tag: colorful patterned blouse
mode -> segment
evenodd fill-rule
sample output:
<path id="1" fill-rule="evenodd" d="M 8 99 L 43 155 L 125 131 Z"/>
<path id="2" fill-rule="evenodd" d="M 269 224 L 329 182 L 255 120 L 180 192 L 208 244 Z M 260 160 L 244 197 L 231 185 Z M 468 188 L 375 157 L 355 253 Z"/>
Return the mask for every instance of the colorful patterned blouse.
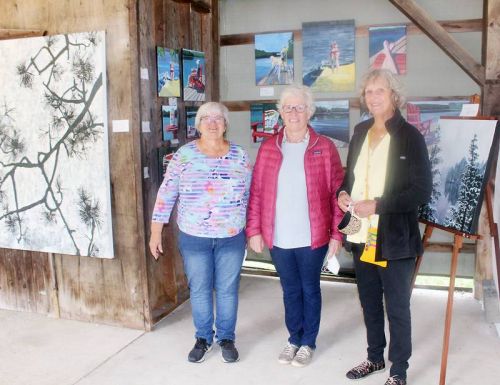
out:
<path id="1" fill-rule="evenodd" d="M 251 176 L 251 167 L 248 156 L 244 149 L 236 144 L 230 143 L 229 153 L 220 157 L 208 157 L 201 152 L 194 141 L 181 147 L 174 155 L 167 168 L 164 179 L 159 189 L 151 221 L 157 222 L 168 223 L 175 202 L 179 197 L 177 220 L 180 230 L 188 234 L 200 237 L 220 238 L 233 236 L 239 233 L 245 226 L 246 214 Z"/>

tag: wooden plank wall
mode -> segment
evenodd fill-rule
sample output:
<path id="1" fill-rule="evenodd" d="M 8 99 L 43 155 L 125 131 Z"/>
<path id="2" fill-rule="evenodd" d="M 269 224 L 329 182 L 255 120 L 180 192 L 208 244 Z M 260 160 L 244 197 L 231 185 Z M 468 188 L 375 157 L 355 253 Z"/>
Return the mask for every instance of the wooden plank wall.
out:
<path id="1" fill-rule="evenodd" d="M 138 90 L 133 84 L 138 75 L 137 58 L 131 56 L 132 52 L 137 52 L 136 1 L 128 0 L 1 0 L 0 5 L 0 29 L 47 30 L 49 35 L 94 30 L 106 30 L 108 90 L 108 120 L 129 119 L 131 129 L 129 133 L 109 133 L 112 195 L 113 228 L 115 244 L 115 259 L 108 260 L 62 255 L 54 255 L 52 270 L 49 254 L 5 249 L 0 250 L 0 308 L 44 313 L 52 312 L 64 318 L 91 321 L 143 329 L 149 326 L 149 313 L 147 300 L 143 213 L 141 186 L 141 173 L 139 119 L 136 105 Z"/>
<path id="2" fill-rule="evenodd" d="M 140 3 L 139 10 L 140 29 L 139 42 L 140 67 L 149 69 L 150 81 L 140 81 L 141 97 L 140 103 L 141 121 L 151 121 L 151 133 L 142 133 L 142 164 L 149 169 L 149 178 L 144 178 L 143 183 L 144 204 L 145 210 L 144 221 L 147 232 L 146 245 L 150 234 L 150 220 L 157 192 L 162 179 L 157 170 L 158 159 L 157 154 L 158 147 L 162 145 L 161 122 L 161 104 L 168 104 L 168 98 L 158 98 L 156 86 L 157 77 L 156 70 L 156 46 L 175 49 L 186 48 L 206 52 L 206 100 L 219 100 L 219 80 L 218 76 L 219 58 L 218 0 L 210 1 L 211 13 L 198 13 L 186 2 L 175 2 L 171 0 L 154 0 Z M 164 253 L 157 262 L 148 252 L 147 265 L 149 299 L 153 324 L 159 320 L 188 298 L 187 282 L 184 275 L 181 258 L 177 249 L 176 228 L 175 223 L 164 227 L 163 237 Z M 200 105 L 202 103 L 184 102 L 178 97 L 179 127 L 178 137 L 182 146 L 186 141 L 184 106 Z"/>

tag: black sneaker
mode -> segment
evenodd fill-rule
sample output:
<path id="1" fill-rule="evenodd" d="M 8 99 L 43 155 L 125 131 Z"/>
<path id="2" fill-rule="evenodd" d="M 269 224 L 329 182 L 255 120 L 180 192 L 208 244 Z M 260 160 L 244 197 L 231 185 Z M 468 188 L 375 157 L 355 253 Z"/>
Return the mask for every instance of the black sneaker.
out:
<path id="1" fill-rule="evenodd" d="M 385 362 L 383 361 L 376 363 L 372 362 L 367 359 L 360 364 L 350 370 L 346 373 L 346 377 L 350 379 L 355 380 L 363 378 L 371 374 L 379 371 L 383 371 L 385 368 Z"/>
<path id="2" fill-rule="evenodd" d="M 222 354 L 222 358 L 223 362 L 228 363 L 237 362 L 239 359 L 239 355 L 238 351 L 235 346 L 234 341 L 228 339 L 224 339 L 219 342 L 221 348 Z"/>
<path id="3" fill-rule="evenodd" d="M 197 338 L 195 344 L 193 348 L 189 353 L 188 357 L 188 361 L 191 362 L 199 363 L 204 361 L 205 359 L 206 354 L 212 349 L 212 346 L 208 344 L 208 342 L 203 338 Z"/>
<path id="4" fill-rule="evenodd" d="M 390 376 L 385 383 L 385 385 L 406 385 L 406 380 L 402 378 L 397 375 L 393 375 L 395 376 Z"/>

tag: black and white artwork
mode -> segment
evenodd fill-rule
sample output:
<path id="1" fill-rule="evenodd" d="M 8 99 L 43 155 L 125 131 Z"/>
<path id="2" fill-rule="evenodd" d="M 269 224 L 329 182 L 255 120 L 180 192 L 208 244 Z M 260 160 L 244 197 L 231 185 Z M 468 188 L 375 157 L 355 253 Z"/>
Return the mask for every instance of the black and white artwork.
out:
<path id="1" fill-rule="evenodd" d="M 0 247 L 94 257 L 113 258 L 108 142 L 106 91 L 105 32 L 82 33 L 0 41 Z"/>
<path id="2" fill-rule="evenodd" d="M 492 161 L 492 145 L 498 140 L 499 130 L 496 129 L 498 121 L 494 120 L 462 119 L 440 119 L 432 141 L 427 142 L 431 166 L 433 180 L 431 201 L 420 208 L 420 218 L 439 225 L 465 233 L 472 234 L 476 232 L 484 191 Z"/>

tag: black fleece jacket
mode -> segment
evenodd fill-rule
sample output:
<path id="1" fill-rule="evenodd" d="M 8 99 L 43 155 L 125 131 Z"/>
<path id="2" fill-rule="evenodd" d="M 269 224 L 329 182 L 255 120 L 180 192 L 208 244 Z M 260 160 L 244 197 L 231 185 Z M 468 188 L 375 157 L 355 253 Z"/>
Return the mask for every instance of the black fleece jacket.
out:
<path id="1" fill-rule="evenodd" d="M 386 259 L 391 260 L 407 258 L 413 258 L 421 254 L 423 250 L 418 223 L 418 208 L 429 201 L 432 189 L 432 180 L 431 171 L 427 148 L 423 137 L 420 132 L 403 118 L 399 110 L 396 110 L 394 115 L 385 124 L 391 140 L 389 150 L 386 176 L 383 195 L 377 198 L 376 212 L 379 216 L 376 260 Z M 350 143 L 347 161 L 347 170 L 342 184 L 337 193 L 344 191 L 350 194 L 354 183 L 354 168 L 369 128 L 375 123 L 372 118 L 357 125 Z"/>

